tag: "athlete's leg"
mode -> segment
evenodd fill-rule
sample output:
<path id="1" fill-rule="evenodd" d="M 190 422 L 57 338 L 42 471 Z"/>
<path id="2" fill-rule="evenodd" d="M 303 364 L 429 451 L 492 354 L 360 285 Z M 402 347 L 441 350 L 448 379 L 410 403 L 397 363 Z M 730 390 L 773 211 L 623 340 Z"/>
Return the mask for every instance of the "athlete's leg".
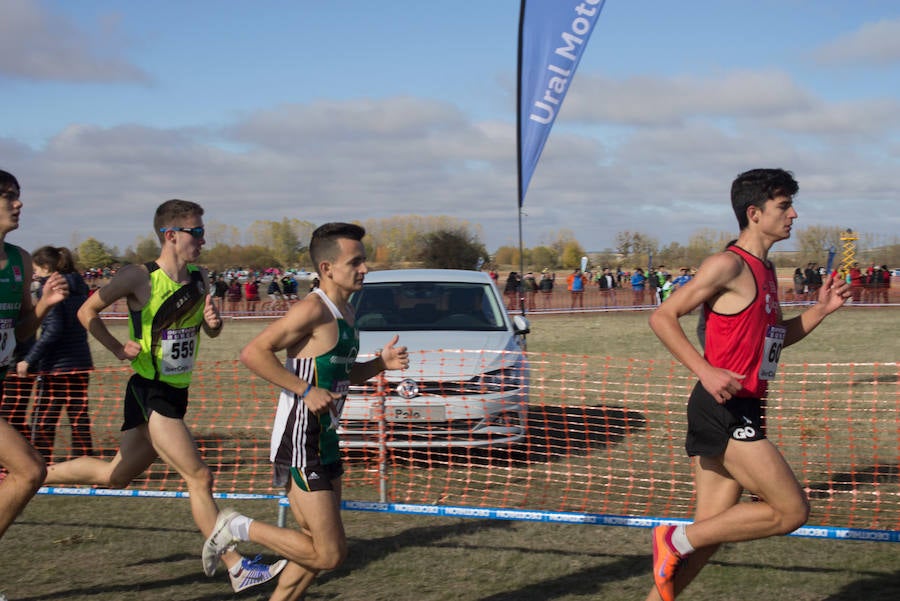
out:
<path id="1" fill-rule="evenodd" d="M 45 475 L 45 465 L 39 454 L 18 431 L 4 420 L 0 418 L 0 466 L 7 468 L 7 475 L 0 483 L 0 536 L 1 538 L 10 525 L 21 512 L 40 487 Z"/>
<path id="2" fill-rule="evenodd" d="M 722 466 L 720 457 L 713 458 L 695 457 L 692 460 L 694 475 L 696 499 L 695 522 L 708 519 L 725 511 L 739 502 L 742 491 L 741 487 Z M 711 557 L 718 549 L 719 545 L 715 544 L 697 548 L 687 557 L 677 573 L 674 582 L 675 594 L 678 595 L 699 573 Z M 655 584 L 646 597 L 646 601 L 662 601 Z"/>
<path id="3" fill-rule="evenodd" d="M 158 456 L 148 437 L 147 424 L 136 427 L 122 432 L 120 447 L 116 455 L 110 462 L 94 457 L 84 456 L 49 466 L 45 484 L 70 484 L 99 485 L 114 488 L 126 488 L 133 479 L 145 471 Z"/>
<path id="4" fill-rule="evenodd" d="M 182 419 L 167 417 L 153 411 L 150 416 L 147 426 L 150 441 L 156 454 L 185 480 L 189 493 L 192 516 L 198 528 L 205 538 L 212 533 L 219 511 L 212 494 L 213 486 L 213 476 L 200 454 L 193 437 Z M 229 569 L 241 559 L 241 555 L 233 551 L 228 551 L 220 557 Z"/>
<path id="5" fill-rule="evenodd" d="M 333 569 L 341 564 L 346 555 L 346 538 L 340 514 L 340 499 L 338 490 L 305 492 L 292 483 L 288 493 L 288 497 L 293 513 L 301 515 L 308 529 L 309 534 L 256 521 L 252 522 L 249 529 L 249 537 L 250 541 L 266 546 L 284 557 L 313 571 Z M 339 479 L 333 482 L 338 486 Z"/>
<path id="6" fill-rule="evenodd" d="M 721 513 L 687 526 L 686 531 L 687 538 L 695 548 L 726 542 L 737 542 L 790 533 L 805 523 L 809 513 L 808 501 L 793 472 L 780 452 L 768 439 L 749 442 L 730 440 L 724 454 L 722 464 L 727 473 L 743 488 L 759 497 L 760 502 L 736 503 Z"/>
<path id="7" fill-rule="evenodd" d="M 72 452 L 77 456 L 88 456 L 93 455 L 93 448 L 88 401 L 89 374 L 85 372 L 67 375 L 68 385 L 68 397 L 65 403 L 66 411 L 71 427 Z"/>
<path id="8" fill-rule="evenodd" d="M 270 598 L 270 601 L 295 601 L 302 598 L 303 593 L 312 585 L 319 570 L 314 571 L 294 562 L 289 562 L 278 581 L 278 585 Z M 307 524 L 305 515 L 301 512 L 300 505 L 291 504 L 292 513 L 299 526 L 301 532 L 312 538 L 312 534 Z M 332 482 L 334 489 L 337 511 L 340 512 L 341 486 L 341 480 L 337 479 Z"/>

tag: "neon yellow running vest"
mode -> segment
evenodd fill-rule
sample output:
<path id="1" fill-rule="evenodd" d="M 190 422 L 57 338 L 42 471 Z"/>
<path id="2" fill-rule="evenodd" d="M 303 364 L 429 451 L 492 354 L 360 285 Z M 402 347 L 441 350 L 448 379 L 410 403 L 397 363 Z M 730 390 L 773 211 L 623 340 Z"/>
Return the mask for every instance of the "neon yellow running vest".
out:
<path id="1" fill-rule="evenodd" d="M 147 304 L 139 311 L 131 311 L 130 337 L 141 345 L 141 351 L 131 364 L 135 372 L 147 379 L 161 381 L 179 388 L 186 388 L 190 383 L 195 359 L 199 350 L 200 337 L 199 333 L 203 319 L 206 291 L 200 268 L 192 264 L 187 267 L 192 280 L 184 285 L 174 281 L 153 261 L 145 265 L 149 272 L 151 292 Z"/>

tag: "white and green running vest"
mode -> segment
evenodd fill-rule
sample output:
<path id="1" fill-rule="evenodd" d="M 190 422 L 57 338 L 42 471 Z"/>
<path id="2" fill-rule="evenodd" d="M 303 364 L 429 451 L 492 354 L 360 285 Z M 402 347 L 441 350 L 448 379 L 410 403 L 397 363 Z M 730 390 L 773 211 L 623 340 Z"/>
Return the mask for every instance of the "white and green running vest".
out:
<path id="1" fill-rule="evenodd" d="M 15 327 L 18 321 L 21 310 L 21 305 L 25 287 L 23 258 L 20 250 L 17 246 L 4 242 L 4 247 L 7 260 L 6 266 L 0 270 L 0 381 L 5 378 L 6 373 L 13 360 L 16 344 Z"/>
<path id="2" fill-rule="evenodd" d="M 316 357 L 303 357 L 287 358 L 285 367 L 301 379 L 317 387 L 340 393 L 342 398 L 334 401 L 331 412 L 316 415 L 309 410 L 299 395 L 283 390 L 280 395 L 273 428 L 270 449 L 270 459 L 273 463 L 300 468 L 334 464 L 340 461 L 339 441 L 337 427 L 350 382 L 350 373 L 355 363 L 359 347 L 359 337 L 357 328 L 347 323 L 340 311 L 321 289 L 316 288 L 310 294 L 317 294 L 335 318 L 338 328 L 338 339 L 333 348 L 325 353 Z"/>

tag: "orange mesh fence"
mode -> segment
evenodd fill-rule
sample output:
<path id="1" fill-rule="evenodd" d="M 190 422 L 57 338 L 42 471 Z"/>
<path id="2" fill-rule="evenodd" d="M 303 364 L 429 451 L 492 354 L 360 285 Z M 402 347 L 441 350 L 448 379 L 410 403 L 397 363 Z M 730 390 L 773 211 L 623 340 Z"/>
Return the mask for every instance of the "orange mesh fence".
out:
<path id="1" fill-rule="evenodd" d="M 404 373 L 414 382 L 372 381 L 348 401 L 341 423 L 346 438 L 344 490 L 346 499 L 441 506 L 481 507 L 607 515 L 688 518 L 693 508 L 693 485 L 683 445 L 686 424 L 685 405 L 695 379 L 677 363 L 592 356 L 527 355 L 530 373 L 527 396 L 497 398 L 521 388 L 519 376 L 504 374 L 473 380 L 437 380 L 442 371 L 453 372 L 461 353 L 445 351 L 439 365 L 424 365 L 422 374 Z M 900 370 L 894 362 L 869 364 L 784 364 L 770 389 L 767 418 L 768 437 L 782 450 L 812 500 L 811 523 L 832 527 L 900 531 Z M 206 461 L 216 473 L 216 493 L 280 495 L 282 491 L 270 487 L 269 436 L 278 391 L 235 361 L 197 364 L 186 420 Z M 89 398 L 94 452 L 110 458 L 118 446 L 123 391 L 130 372 L 126 367 L 91 371 Z M 139 491 L 186 491 L 182 479 L 159 461 L 130 487 Z M 54 459 L 71 457 L 69 425 L 64 417 L 57 432 Z M 413 398 L 399 400 L 400 391 Z"/>

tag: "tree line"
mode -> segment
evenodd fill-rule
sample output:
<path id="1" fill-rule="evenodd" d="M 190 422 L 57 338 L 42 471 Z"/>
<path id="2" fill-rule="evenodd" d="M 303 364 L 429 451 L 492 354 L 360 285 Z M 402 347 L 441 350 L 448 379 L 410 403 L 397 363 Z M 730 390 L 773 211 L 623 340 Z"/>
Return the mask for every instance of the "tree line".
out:
<path id="1" fill-rule="evenodd" d="M 569 229 L 561 229 L 537 246 L 522 249 L 512 246 L 502 246 L 490 254 L 482 241 L 481 227 L 464 220 L 446 216 L 420 216 L 413 215 L 356 221 L 367 229 L 366 248 L 371 263 L 377 267 L 432 267 L 474 269 L 478 267 L 544 269 L 573 269 L 580 266 L 582 257 L 587 256 L 591 266 L 629 269 L 649 265 L 698 266 L 706 256 L 721 250 L 735 233 L 703 229 L 694 232 L 685 244 L 673 241 L 662 245 L 658 239 L 639 231 L 623 231 L 616 234 L 612 247 L 601 250 L 586 250 Z M 212 270 L 220 271 L 237 267 L 254 270 L 312 268 L 306 244 L 317 225 L 305 220 L 284 218 L 279 221 L 258 220 L 250 224 L 244 232 L 235 227 L 215 222 L 207 224 L 206 243 L 199 262 Z M 811 262 L 825 265 L 830 250 L 834 250 L 838 263 L 844 250 L 846 229 L 813 225 L 797 231 L 793 237 L 797 250 L 773 252 L 772 259 L 778 267 L 795 267 Z M 159 257 L 160 248 L 157 237 L 148 234 L 123 251 L 90 237 L 72 248 L 81 269 L 110 267 L 128 263 L 142 263 Z M 857 260 L 862 264 L 873 263 L 900 266 L 900 241 L 896 236 L 887 244 L 868 234 L 854 233 Z"/>

